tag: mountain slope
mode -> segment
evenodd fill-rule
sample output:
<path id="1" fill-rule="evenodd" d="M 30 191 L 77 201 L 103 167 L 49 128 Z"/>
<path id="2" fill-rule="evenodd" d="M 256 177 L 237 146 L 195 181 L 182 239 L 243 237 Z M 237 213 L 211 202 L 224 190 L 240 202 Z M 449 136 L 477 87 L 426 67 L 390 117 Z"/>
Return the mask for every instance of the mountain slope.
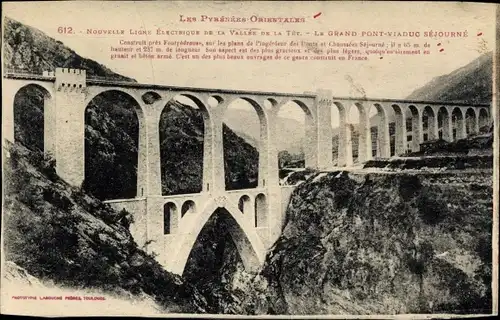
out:
<path id="1" fill-rule="evenodd" d="M 137 246 L 128 229 L 134 218 L 127 211 L 117 212 L 97 199 L 84 193 L 78 188 L 71 187 L 57 176 L 52 162 L 44 158 L 42 153 L 31 151 L 19 145 L 7 144 L 4 148 L 4 189 L 3 232 L 5 260 L 15 263 L 42 281 L 51 282 L 60 287 L 100 291 L 108 295 L 129 296 L 134 300 L 145 294 L 161 306 L 164 312 L 204 312 L 206 305 L 204 300 L 193 287 L 183 282 L 180 277 L 167 272 L 149 255 Z M 20 293 L 13 291 L 13 296 Z"/>
<path id="2" fill-rule="evenodd" d="M 43 71 L 48 71 L 53 70 L 57 67 L 87 69 L 87 76 L 95 76 L 124 81 L 134 81 L 134 80 L 116 73 L 99 63 L 82 57 L 59 41 L 52 39 L 36 28 L 26 26 L 21 23 L 7 17 L 4 17 L 4 66 L 7 70 L 12 69 L 18 71 L 22 71 L 41 75 Z"/>
<path id="3" fill-rule="evenodd" d="M 144 292 L 153 297 L 169 312 L 223 311 L 207 305 L 202 297 L 178 278 L 163 271 L 151 257 L 144 257 L 144 253 L 137 253 L 127 225 L 132 222 L 126 214 L 113 212 L 98 200 L 133 197 L 138 193 L 136 189 L 137 171 L 138 122 L 134 102 L 127 96 L 112 91 L 98 96 L 88 106 L 85 116 L 85 139 L 86 175 L 82 190 L 76 191 L 65 185 L 54 186 L 40 177 L 35 169 L 28 169 L 37 177 L 26 179 L 25 193 L 13 178 L 7 181 L 12 204 L 4 212 L 14 219 L 9 221 L 10 241 L 5 250 L 11 260 L 36 276 L 60 284 L 83 287 L 94 286 L 102 290 L 132 290 L 132 293 Z M 201 190 L 203 141 L 203 120 L 199 110 L 174 100 L 166 105 L 160 121 L 160 133 L 162 172 L 162 188 L 164 194 L 196 192 Z M 6 18 L 5 23 L 5 46 L 10 55 L 5 60 L 5 68 L 35 73 L 61 66 L 87 69 L 87 74 L 122 80 L 133 80 L 116 74 L 98 63 L 84 58 L 37 30 Z M 28 86 L 17 94 L 14 107 L 15 133 L 15 150 L 23 150 L 23 163 L 36 159 L 40 164 L 43 147 L 43 92 L 35 86 Z M 230 189 L 256 186 L 258 169 L 258 151 L 224 124 L 223 135 L 226 175 L 226 185 Z M 191 259 L 193 274 L 202 274 L 207 267 L 205 260 L 213 251 L 212 243 L 225 242 L 227 231 L 215 225 L 213 231 L 218 237 L 198 241 L 197 246 L 202 253 Z M 122 225 L 121 229 L 115 232 L 87 215 L 102 212 L 105 218 Z M 62 208 L 56 212 L 44 197 L 40 201 L 41 194 L 56 195 L 55 202 L 62 201 Z M 55 263 L 68 272 L 59 275 Z M 53 232 L 57 232 L 57 239 L 68 239 L 68 241 L 55 241 Z M 36 224 L 39 228 L 27 230 L 29 224 Z M 17 161 L 4 164 L 15 167 Z M 18 177 L 21 173 L 14 171 L 11 176 Z M 52 167 L 50 175 L 57 180 Z M 158 292 L 160 287 L 166 288 L 164 293 Z M 210 297 L 210 289 L 203 294 Z M 47 158 L 47 165 L 54 165 Z M 115 237 L 122 241 L 116 244 Z M 32 210 L 25 208 L 33 204 Z M 90 236 L 91 245 L 86 242 Z"/>
<path id="4" fill-rule="evenodd" d="M 493 53 L 489 52 L 482 55 L 468 64 L 446 75 L 439 76 L 423 86 L 417 89 L 408 96 L 407 99 L 419 100 L 440 101 L 456 102 L 476 104 L 490 104 L 492 97 L 492 75 Z"/>

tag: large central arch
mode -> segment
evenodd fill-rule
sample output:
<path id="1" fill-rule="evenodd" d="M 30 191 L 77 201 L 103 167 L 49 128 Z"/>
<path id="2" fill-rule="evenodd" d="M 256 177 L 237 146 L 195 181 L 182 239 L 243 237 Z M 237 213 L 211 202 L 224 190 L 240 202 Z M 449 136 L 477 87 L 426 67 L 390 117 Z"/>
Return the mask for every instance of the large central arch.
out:
<path id="1" fill-rule="evenodd" d="M 246 219 L 241 211 L 234 205 L 227 201 L 223 204 L 218 204 L 213 200 L 209 200 L 209 202 L 203 211 L 199 214 L 190 216 L 189 221 L 184 221 L 179 232 L 185 235 L 174 255 L 169 254 L 169 263 L 170 265 L 168 269 L 177 274 L 183 274 L 190 254 L 203 228 L 212 215 L 218 210 L 224 212 L 226 218 L 228 223 L 228 230 L 242 260 L 245 269 L 249 272 L 256 272 L 260 267 L 264 261 L 266 251 L 261 239 L 253 225 L 253 221 Z"/>

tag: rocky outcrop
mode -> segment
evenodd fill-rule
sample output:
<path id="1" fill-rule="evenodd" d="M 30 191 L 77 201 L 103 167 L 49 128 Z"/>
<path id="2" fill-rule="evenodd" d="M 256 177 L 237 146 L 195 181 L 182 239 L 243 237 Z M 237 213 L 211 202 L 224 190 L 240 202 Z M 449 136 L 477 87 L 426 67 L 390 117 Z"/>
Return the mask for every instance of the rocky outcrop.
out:
<path id="1" fill-rule="evenodd" d="M 490 313 L 492 189 L 491 173 L 464 176 L 454 183 L 445 176 L 399 174 L 395 175 L 373 174 L 365 175 L 336 172 L 310 178 L 295 190 L 288 208 L 284 230 L 267 259 L 263 274 L 268 282 L 269 312 L 277 314 L 381 314 L 416 313 Z"/>

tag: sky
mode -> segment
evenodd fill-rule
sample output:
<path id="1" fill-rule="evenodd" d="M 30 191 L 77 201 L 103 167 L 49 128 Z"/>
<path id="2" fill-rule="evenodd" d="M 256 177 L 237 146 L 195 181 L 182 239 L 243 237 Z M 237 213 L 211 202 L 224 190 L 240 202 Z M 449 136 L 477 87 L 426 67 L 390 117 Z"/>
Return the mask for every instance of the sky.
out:
<path id="1" fill-rule="evenodd" d="M 59 2 L 18 2 L 2 3 L 4 15 L 36 28 L 62 42 L 82 56 L 98 61 L 116 72 L 133 78 L 142 83 L 150 83 L 167 85 L 301 93 L 321 89 L 331 90 L 334 96 L 359 95 L 355 88 L 362 88 L 368 97 L 379 98 L 404 98 L 414 90 L 437 76 L 449 73 L 473 60 L 486 51 L 492 50 L 494 43 L 495 10 L 493 4 L 453 3 L 356 2 L 240 2 L 218 1 L 213 2 L 117 1 Z M 418 31 L 422 34 L 427 31 L 441 31 L 468 32 L 467 38 L 417 38 L 418 43 L 429 42 L 432 51 L 430 55 L 410 56 L 387 56 L 382 59 L 349 62 L 329 61 L 254 61 L 110 60 L 110 46 L 116 45 L 120 39 L 173 40 L 185 40 L 180 36 L 155 36 L 129 37 L 85 34 L 87 29 L 135 29 L 154 29 L 158 28 L 176 30 L 228 30 L 232 28 L 254 28 L 277 31 L 358 31 Z M 223 16 L 304 17 L 306 23 L 237 23 L 179 22 L 179 15 L 198 17 L 203 14 L 209 16 Z M 313 36 L 291 36 L 266 39 L 285 41 L 297 40 L 354 41 L 369 40 L 394 41 L 394 38 L 345 38 L 327 37 L 319 39 Z M 300 119 L 304 116 L 299 108 L 287 108 L 287 117 Z M 60 26 L 72 27 L 75 33 L 70 35 L 57 33 Z M 438 42 L 443 49 L 443 53 L 438 51 Z M 396 41 L 412 40 L 408 38 L 400 38 Z M 205 39 L 190 36 L 191 40 Z"/>

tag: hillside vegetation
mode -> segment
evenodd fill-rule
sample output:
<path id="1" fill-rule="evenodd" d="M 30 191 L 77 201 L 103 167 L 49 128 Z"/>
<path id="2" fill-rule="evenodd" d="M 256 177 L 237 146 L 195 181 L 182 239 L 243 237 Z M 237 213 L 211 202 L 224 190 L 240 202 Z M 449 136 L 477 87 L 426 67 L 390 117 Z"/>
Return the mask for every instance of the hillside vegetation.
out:
<path id="1" fill-rule="evenodd" d="M 5 69 L 41 75 L 45 71 L 53 71 L 56 67 L 71 68 L 78 68 L 87 70 L 87 76 L 94 76 L 123 81 L 134 81 L 133 79 L 117 74 L 98 62 L 88 59 L 82 57 L 59 41 L 52 39 L 39 30 L 25 25 L 8 17 L 4 17 L 4 55 L 3 60 Z"/>
<path id="2" fill-rule="evenodd" d="M 71 187 L 56 175 L 52 161 L 44 158 L 42 153 L 31 151 L 19 145 L 7 145 L 3 150 L 6 161 L 4 165 L 4 185 L 3 236 L 5 260 L 14 263 L 42 281 L 46 281 L 67 288 L 93 290 L 121 296 L 149 296 L 162 308 L 163 312 L 204 312 L 206 307 L 205 300 L 191 285 L 187 284 L 178 276 L 166 272 L 153 257 L 137 246 L 128 229 L 129 225 L 133 222 L 133 217 L 126 211 L 118 212 L 77 188 Z"/>

